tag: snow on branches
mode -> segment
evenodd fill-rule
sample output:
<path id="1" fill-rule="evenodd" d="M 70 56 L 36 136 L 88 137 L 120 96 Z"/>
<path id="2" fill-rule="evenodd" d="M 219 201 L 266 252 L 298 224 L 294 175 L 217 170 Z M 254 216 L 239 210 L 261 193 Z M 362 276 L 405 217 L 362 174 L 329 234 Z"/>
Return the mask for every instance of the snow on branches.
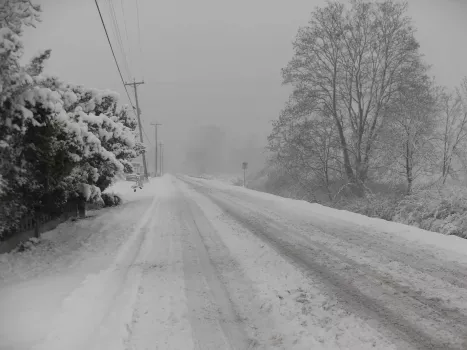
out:
<path id="1" fill-rule="evenodd" d="M 136 146 L 134 130 L 137 124 L 129 122 L 133 119 L 128 114 L 128 107 L 117 107 L 118 95 L 110 91 L 102 91 L 69 84 L 60 83 L 56 77 L 41 77 L 40 83 L 43 94 L 33 94 L 37 101 L 44 105 L 43 95 L 49 97 L 47 104 L 54 113 L 53 117 L 60 122 L 69 141 L 70 157 L 76 162 L 77 166 L 87 170 L 86 175 L 81 174 L 81 182 L 99 187 L 101 191 L 108 187 L 116 174 L 123 172 L 127 163 L 138 155 Z M 58 101 L 53 98 L 58 98 L 59 107 L 53 104 Z"/>
<path id="2" fill-rule="evenodd" d="M 90 201 L 101 201 L 101 192 L 110 185 L 117 174 L 131 170 L 131 160 L 144 151 L 144 146 L 136 141 L 136 120 L 130 107 L 118 105 L 119 94 L 108 90 L 104 91 L 66 83 L 55 76 L 44 74 L 44 64 L 50 56 L 51 50 L 41 51 L 25 66 L 19 63 L 24 51 L 21 39 L 23 26 L 32 26 L 39 21 L 40 6 L 32 4 L 30 0 L 2 0 L 0 4 L 0 201 L 7 204 L 0 207 L 0 236 L 25 214 L 37 211 L 51 211 L 59 209 L 70 197 L 80 197 Z"/>
<path id="3" fill-rule="evenodd" d="M 32 4 L 29 0 L 4 0 L 0 2 L 0 102 L 3 103 L 8 96 L 19 86 L 26 82 L 30 82 L 30 77 L 19 64 L 19 60 L 22 56 L 23 52 L 23 45 L 20 38 L 24 26 L 35 26 L 36 22 L 40 21 L 39 14 L 41 10 L 40 6 Z"/>
<path id="4" fill-rule="evenodd" d="M 40 15 L 41 9 L 40 5 L 32 4 L 30 0 L 4 0 L 0 2 L 0 27 L 7 27 L 11 30 L 17 35 L 21 35 L 24 26 L 31 26 L 35 27 L 36 22 L 40 22 Z"/>

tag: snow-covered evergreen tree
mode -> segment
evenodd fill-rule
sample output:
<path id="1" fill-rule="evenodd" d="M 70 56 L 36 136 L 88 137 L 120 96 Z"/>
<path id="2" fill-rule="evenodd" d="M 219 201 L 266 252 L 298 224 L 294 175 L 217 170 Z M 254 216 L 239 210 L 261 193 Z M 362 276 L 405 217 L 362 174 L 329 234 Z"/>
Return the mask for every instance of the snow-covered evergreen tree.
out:
<path id="1" fill-rule="evenodd" d="M 12 1 L 7 0 L 0 3 L 0 198 L 2 204 L 0 211 L 0 234 L 12 229 L 25 214 L 41 211 L 51 212 L 58 211 L 69 198 L 76 197 L 98 201 L 102 190 L 108 187 L 118 173 L 131 170 L 130 161 L 141 153 L 144 148 L 135 138 L 136 121 L 129 106 L 118 106 L 118 94 L 111 91 L 103 91 L 65 83 L 57 77 L 44 74 L 44 64 L 51 54 L 50 50 L 43 51 L 33 58 L 29 64 L 23 66 L 18 62 L 24 52 L 20 38 L 23 26 L 32 25 L 39 20 L 40 7 L 32 4 L 27 0 Z"/>

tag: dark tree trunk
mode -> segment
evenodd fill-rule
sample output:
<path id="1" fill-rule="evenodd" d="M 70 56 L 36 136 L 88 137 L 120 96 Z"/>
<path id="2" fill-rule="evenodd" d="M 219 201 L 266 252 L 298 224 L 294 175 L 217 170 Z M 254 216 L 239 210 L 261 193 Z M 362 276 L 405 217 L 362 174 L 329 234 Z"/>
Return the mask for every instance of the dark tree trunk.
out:
<path id="1" fill-rule="evenodd" d="M 78 216 L 80 218 L 85 218 L 86 214 L 86 204 L 85 200 L 80 198 L 77 202 Z"/>
<path id="2" fill-rule="evenodd" d="M 407 189 L 407 195 L 409 195 L 412 193 L 413 179 L 412 158 L 409 141 L 407 141 L 406 144 L 406 169 Z"/>

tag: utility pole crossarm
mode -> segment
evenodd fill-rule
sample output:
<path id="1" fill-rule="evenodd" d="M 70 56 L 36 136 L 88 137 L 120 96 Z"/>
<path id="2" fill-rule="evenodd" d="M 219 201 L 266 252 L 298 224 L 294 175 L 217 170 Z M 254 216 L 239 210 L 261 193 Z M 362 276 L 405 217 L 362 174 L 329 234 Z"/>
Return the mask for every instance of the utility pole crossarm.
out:
<path id="1" fill-rule="evenodd" d="M 137 85 L 144 84 L 144 81 L 138 82 L 134 81 L 136 82 L 129 83 L 125 83 L 125 85 Z"/>

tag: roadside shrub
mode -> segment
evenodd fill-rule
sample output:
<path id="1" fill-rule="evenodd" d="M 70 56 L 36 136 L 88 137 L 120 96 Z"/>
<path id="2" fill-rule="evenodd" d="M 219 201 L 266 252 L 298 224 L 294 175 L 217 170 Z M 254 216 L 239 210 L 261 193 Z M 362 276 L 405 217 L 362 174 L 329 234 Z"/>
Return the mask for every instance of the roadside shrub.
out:
<path id="1" fill-rule="evenodd" d="M 102 193 L 102 195 L 101 196 L 104 202 L 104 206 L 107 207 L 111 207 L 119 205 L 123 202 L 122 201 L 121 197 L 113 193 Z"/>
<path id="2" fill-rule="evenodd" d="M 420 191 L 404 198 L 399 204 L 397 212 L 395 216 L 395 221 L 433 231 L 449 235 L 455 235 L 460 237 L 467 238 L 467 190 L 459 186 L 446 186 L 442 188 L 437 188 Z"/>
<path id="3" fill-rule="evenodd" d="M 398 204 L 400 200 L 400 197 L 393 195 L 384 196 L 384 195 L 367 194 L 365 198 L 347 197 L 331 206 L 337 208 L 357 213 L 371 217 L 380 218 L 388 221 L 392 221 L 397 212 Z"/>
<path id="4" fill-rule="evenodd" d="M 15 252 L 23 252 L 25 251 L 34 249 L 40 242 L 40 239 L 33 237 L 26 241 L 20 242 L 20 244 L 12 251 Z"/>

